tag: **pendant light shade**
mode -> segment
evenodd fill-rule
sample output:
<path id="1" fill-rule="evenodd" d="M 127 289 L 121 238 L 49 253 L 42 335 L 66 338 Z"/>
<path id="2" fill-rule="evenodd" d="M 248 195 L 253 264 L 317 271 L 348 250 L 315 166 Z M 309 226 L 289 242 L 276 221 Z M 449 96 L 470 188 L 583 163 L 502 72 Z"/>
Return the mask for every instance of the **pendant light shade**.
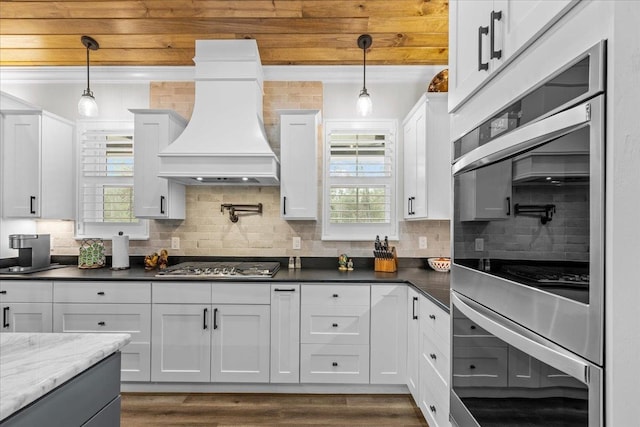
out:
<path id="1" fill-rule="evenodd" d="M 98 42 L 89 36 L 82 36 L 81 39 L 82 44 L 86 47 L 87 81 L 87 87 L 84 91 L 78 103 L 78 111 L 81 116 L 86 117 L 94 117 L 98 115 L 98 106 L 91 90 L 90 90 L 89 67 L 90 62 L 89 59 L 89 50 L 98 50 L 99 46 Z"/>
<path id="2" fill-rule="evenodd" d="M 363 87 L 360 92 L 359 97 L 357 103 L 357 109 L 360 116 L 365 117 L 372 113 L 372 103 L 371 98 L 366 88 L 366 53 L 367 49 L 371 47 L 372 43 L 372 38 L 369 34 L 364 34 L 359 37 L 357 41 L 358 47 L 363 50 Z"/>

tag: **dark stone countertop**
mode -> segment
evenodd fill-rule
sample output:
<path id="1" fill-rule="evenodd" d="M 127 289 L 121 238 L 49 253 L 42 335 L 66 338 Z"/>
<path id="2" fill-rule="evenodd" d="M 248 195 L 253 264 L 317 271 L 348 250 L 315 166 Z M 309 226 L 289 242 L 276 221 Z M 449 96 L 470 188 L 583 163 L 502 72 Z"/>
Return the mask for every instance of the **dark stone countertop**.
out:
<path id="1" fill-rule="evenodd" d="M 243 281 L 288 282 L 316 282 L 321 283 L 342 282 L 365 283 L 408 283 L 434 302 L 444 310 L 449 312 L 450 298 L 450 274 L 438 272 L 419 267 L 400 268 L 396 273 L 375 272 L 371 269 L 363 268 L 352 271 L 340 271 L 336 268 L 306 268 L 291 270 L 282 267 L 273 278 L 263 279 L 243 279 Z M 175 281 L 194 280 L 217 281 L 234 281 L 238 279 L 189 278 L 171 277 L 156 277 L 157 270 L 147 271 L 137 265 L 125 270 L 112 270 L 108 268 L 92 269 L 80 269 L 73 265 L 30 274 L 14 275 L 4 274 L 0 276 L 0 280 L 78 280 L 97 281 L 104 280 L 111 281 L 115 280 L 126 281 Z"/>

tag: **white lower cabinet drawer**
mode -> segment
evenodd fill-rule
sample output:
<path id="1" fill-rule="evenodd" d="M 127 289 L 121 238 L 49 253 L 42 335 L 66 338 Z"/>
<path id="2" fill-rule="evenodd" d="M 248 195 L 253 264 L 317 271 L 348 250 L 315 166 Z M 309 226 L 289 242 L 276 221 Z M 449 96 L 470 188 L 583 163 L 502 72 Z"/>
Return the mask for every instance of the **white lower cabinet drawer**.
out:
<path id="1" fill-rule="evenodd" d="M 121 380 L 124 381 L 142 381 L 140 382 L 150 381 L 150 342 L 142 343 L 131 342 L 121 349 Z"/>
<path id="2" fill-rule="evenodd" d="M 442 379 L 429 362 L 425 361 L 421 361 L 420 368 L 420 399 L 419 406 L 430 427 L 450 427 L 449 416 L 449 390 L 448 386 Z"/>
<path id="3" fill-rule="evenodd" d="M 369 382 L 369 345 L 338 345 L 316 344 L 301 344 L 300 383 L 352 383 L 363 384 Z"/>
<path id="4" fill-rule="evenodd" d="M 76 282 L 54 282 L 53 289 L 53 301 L 59 303 L 151 303 L 151 284 L 146 282 L 116 282 L 84 281 L 78 281 Z"/>
<path id="5" fill-rule="evenodd" d="M 354 344 L 369 344 L 369 307 L 362 306 L 344 307 L 303 306 L 301 316 L 301 343 Z"/>
<path id="6" fill-rule="evenodd" d="M 447 382 L 450 375 L 450 364 L 449 353 L 441 349 L 441 346 L 436 345 L 426 333 L 421 340 L 422 349 L 421 352 L 421 356 L 427 360 L 434 368 L 443 381 Z"/>
<path id="7" fill-rule="evenodd" d="M 333 284 L 306 284 L 302 286 L 301 295 L 301 305 L 324 305 L 330 307 L 339 307 L 361 305 L 369 306 L 370 302 L 370 287 L 367 285 L 357 284 L 353 285 Z"/>
<path id="8" fill-rule="evenodd" d="M 58 332 L 76 332 L 130 333 L 132 342 L 149 342 L 151 334 L 151 304 L 53 304 L 53 331 Z"/>

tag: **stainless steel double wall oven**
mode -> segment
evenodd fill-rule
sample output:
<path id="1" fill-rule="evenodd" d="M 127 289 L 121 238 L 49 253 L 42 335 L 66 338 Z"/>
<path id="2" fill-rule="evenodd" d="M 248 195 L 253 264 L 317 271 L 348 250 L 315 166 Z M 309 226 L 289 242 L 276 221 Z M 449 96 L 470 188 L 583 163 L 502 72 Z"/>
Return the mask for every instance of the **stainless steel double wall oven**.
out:
<path id="1" fill-rule="evenodd" d="M 452 293 L 452 369 L 451 420 L 459 426 L 598 426 L 602 423 L 604 287 L 604 166 L 606 41 L 602 41 L 570 62 L 454 143 L 454 195 Z"/>

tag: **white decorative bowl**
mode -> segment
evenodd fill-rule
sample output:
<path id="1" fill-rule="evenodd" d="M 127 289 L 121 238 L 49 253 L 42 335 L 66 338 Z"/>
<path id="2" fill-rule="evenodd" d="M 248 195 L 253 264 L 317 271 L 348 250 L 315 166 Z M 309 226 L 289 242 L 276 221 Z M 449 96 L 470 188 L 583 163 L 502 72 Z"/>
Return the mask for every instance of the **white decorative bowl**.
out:
<path id="1" fill-rule="evenodd" d="M 441 272 L 449 272 L 450 268 L 450 262 L 451 264 L 450 258 L 440 257 L 438 258 L 429 258 L 428 257 L 427 262 L 430 267 L 436 271 Z"/>

